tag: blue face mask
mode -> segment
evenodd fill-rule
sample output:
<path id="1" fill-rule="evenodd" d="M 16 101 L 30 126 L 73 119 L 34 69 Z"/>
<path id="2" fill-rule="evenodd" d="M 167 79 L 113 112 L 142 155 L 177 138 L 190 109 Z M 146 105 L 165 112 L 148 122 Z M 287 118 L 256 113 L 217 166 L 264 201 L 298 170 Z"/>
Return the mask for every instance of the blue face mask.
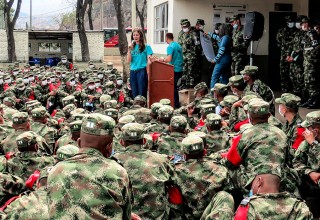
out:
<path id="1" fill-rule="evenodd" d="M 233 27 L 234 31 L 235 30 L 238 28 L 238 24 L 234 24 Z"/>
<path id="2" fill-rule="evenodd" d="M 248 196 L 251 197 L 253 196 L 253 191 L 254 190 L 250 189 Z"/>

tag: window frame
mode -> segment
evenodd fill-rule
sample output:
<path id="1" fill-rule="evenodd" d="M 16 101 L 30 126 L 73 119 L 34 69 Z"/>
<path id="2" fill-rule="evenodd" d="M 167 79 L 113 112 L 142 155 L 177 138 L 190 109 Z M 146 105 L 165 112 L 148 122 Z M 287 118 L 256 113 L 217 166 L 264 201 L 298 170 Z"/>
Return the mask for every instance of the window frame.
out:
<path id="1" fill-rule="evenodd" d="M 153 38 L 154 44 L 166 44 L 165 40 L 165 36 L 168 32 L 168 27 L 169 9 L 168 11 L 169 6 L 168 1 L 154 7 L 154 40 Z"/>

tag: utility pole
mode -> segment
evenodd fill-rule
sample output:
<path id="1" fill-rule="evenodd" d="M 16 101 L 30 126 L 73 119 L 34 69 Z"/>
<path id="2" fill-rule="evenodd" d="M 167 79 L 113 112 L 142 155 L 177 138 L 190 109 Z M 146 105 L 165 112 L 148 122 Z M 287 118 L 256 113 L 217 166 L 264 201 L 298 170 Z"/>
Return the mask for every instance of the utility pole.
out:
<path id="1" fill-rule="evenodd" d="M 102 31 L 104 27 L 103 26 L 103 10 L 104 12 L 103 7 L 103 0 L 100 0 L 100 23 L 101 29 Z"/>
<path id="2" fill-rule="evenodd" d="M 133 30 L 136 26 L 137 28 L 136 16 L 137 18 L 136 11 L 136 0 L 133 0 L 131 1 L 132 3 L 131 7 L 132 5 L 132 28 Z"/>
<path id="3" fill-rule="evenodd" d="M 30 0 L 30 24 L 29 29 L 32 30 L 32 0 Z"/>

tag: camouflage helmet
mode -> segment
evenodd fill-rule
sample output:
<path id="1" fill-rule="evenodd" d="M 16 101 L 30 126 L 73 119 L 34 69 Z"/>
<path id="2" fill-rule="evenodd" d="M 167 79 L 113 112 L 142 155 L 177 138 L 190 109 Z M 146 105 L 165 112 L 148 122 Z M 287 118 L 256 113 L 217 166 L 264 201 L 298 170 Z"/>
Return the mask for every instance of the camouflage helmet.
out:
<path id="1" fill-rule="evenodd" d="M 189 136 L 185 138 L 184 138 L 181 143 L 182 148 L 181 151 L 185 153 L 183 154 L 188 154 L 199 153 L 203 151 L 204 149 L 204 144 L 202 138 L 201 138 L 197 136 Z"/>

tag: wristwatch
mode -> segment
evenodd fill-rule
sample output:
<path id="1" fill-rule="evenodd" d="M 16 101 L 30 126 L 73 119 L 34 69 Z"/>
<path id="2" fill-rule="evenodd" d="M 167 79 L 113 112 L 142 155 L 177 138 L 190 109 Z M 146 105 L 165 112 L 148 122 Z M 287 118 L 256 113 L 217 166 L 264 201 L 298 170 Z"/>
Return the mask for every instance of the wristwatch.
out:
<path id="1" fill-rule="evenodd" d="M 314 140 L 311 145 L 313 147 L 319 144 L 320 143 L 316 140 Z"/>

